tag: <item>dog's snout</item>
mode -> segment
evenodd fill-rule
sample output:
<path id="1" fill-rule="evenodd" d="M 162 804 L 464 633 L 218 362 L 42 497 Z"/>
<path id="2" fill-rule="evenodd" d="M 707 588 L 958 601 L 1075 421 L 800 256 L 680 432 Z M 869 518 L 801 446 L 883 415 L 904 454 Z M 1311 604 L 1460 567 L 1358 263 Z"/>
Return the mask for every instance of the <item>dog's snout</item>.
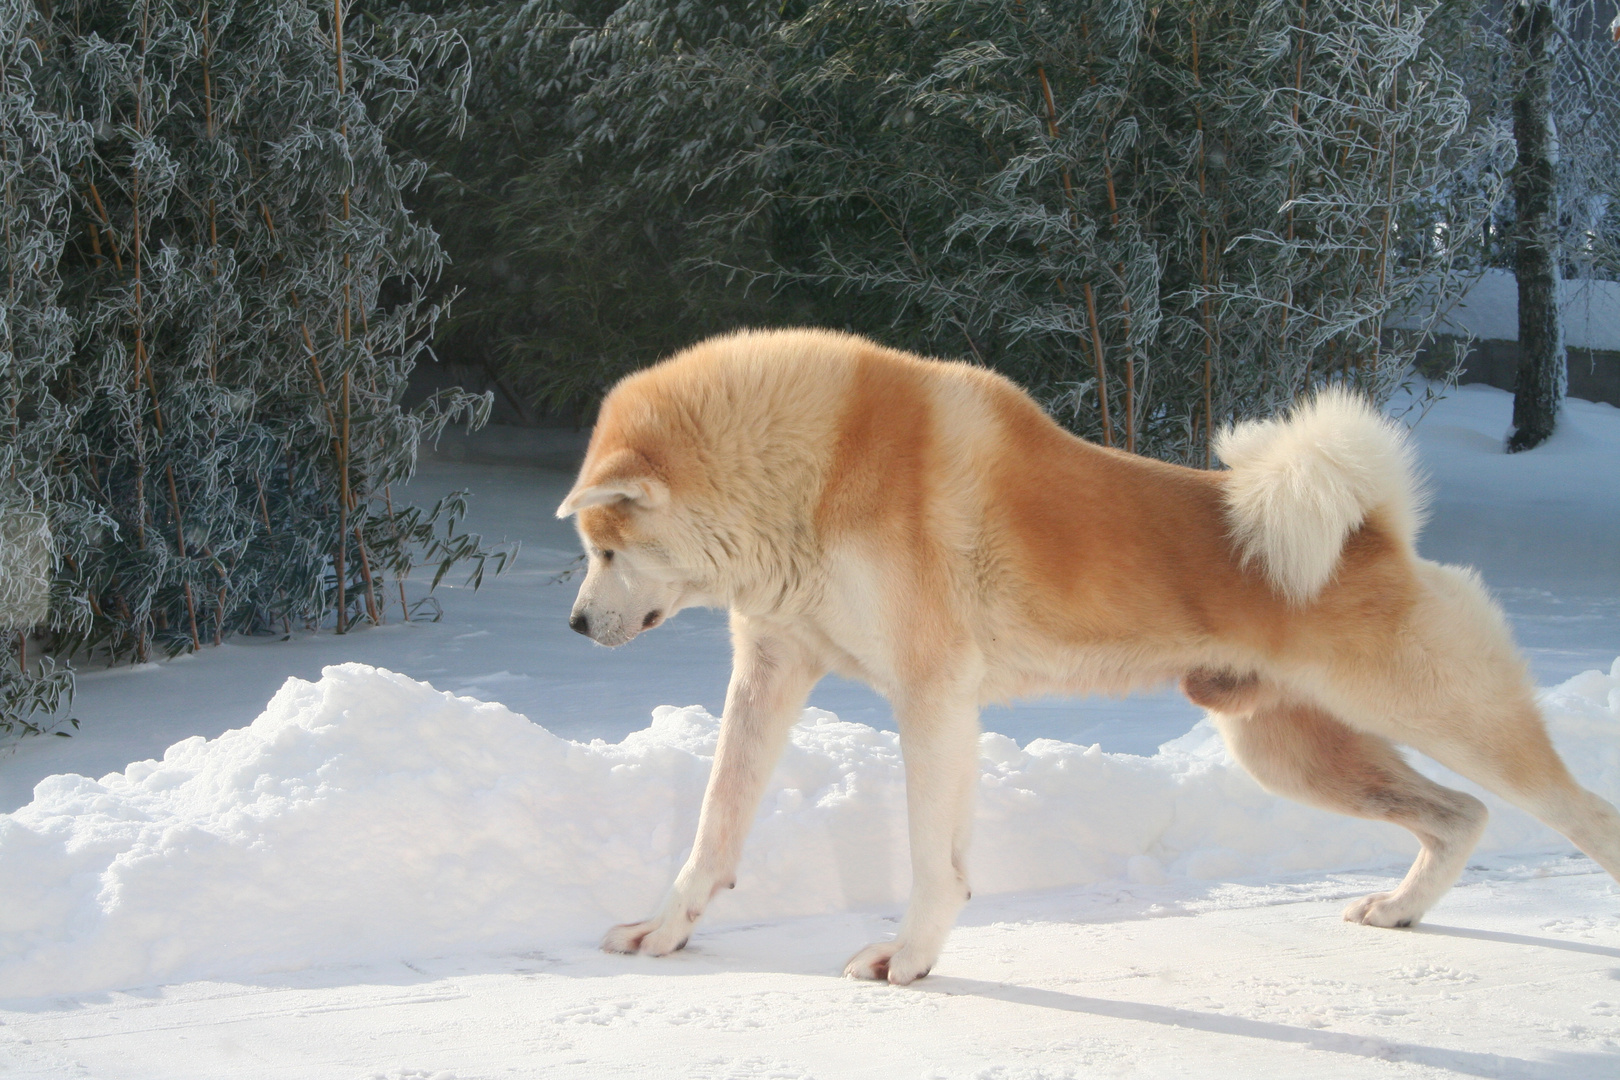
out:
<path id="1" fill-rule="evenodd" d="M 580 634 L 588 636 L 590 631 L 588 618 L 583 612 L 576 612 L 571 615 L 569 622 L 569 627 L 574 631 Z"/>

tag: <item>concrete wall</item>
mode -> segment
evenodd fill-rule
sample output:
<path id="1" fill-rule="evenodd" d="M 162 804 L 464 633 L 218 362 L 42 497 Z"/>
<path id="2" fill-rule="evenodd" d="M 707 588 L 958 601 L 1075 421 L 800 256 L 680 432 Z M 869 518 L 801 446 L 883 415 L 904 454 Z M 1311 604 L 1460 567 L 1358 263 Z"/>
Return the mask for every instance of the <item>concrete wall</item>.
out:
<path id="1" fill-rule="evenodd" d="M 1490 269 L 1451 307 L 1445 311 L 1434 329 L 1440 334 L 1471 335 L 1479 340 L 1516 341 L 1518 332 L 1518 300 L 1516 279 L 1510 270 Z M 1567 348 L 1620 352 L 1620 282 L 1577 279 L 1562 281 L 1560 305 Z M 1416 329 L 1427 320 L 1416 316 L 1391 317 L 1385 324 L 1392 328 Z"/>
<path id="2" fill-rule="evenodd" d="M 1567 347 L 1569 396 L 1620 406 L 1620 351 Z M 1510 391 L 1514 389 L 1520 349 L 1517 341 L 1475 340 L 1465 362 L 1460 383 L 1482 383 Z M 1433 350 L 1425 350 L 1419 357 L 1420 369 L 1439 362 Z M 1442 338 L 1440 356 L 1451 356 L 1460 342 Z"/>
<path id="3" fill-rule="evenodd" d="M 1435 375 L 1443 357 L 1451 357 L 1464 333 L 1476 338 L 1465 362 L 1461 382 L 1486 384 L 1513 391 L 1519 357 L 1517 283 L 1511 271 L 1491 268 L 1446 312 L 1436 326 L 1439 338 L 1435 346 L 1419 354 L 1419 367 Z M 1620 406 L 1620 281 L 1568 280 L 1561 283 L 1561 308 L 1568 361 L 1570 396 Z M 1416 329 L 1424 320 L 1413 317 L 1389 319 L 1390 328 Z"/>

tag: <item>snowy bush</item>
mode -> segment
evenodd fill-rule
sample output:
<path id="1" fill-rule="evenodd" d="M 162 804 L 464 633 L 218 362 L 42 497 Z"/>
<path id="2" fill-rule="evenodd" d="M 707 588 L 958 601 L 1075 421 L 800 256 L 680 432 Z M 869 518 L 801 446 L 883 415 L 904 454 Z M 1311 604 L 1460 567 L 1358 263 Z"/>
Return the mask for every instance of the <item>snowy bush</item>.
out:
<path id="1" fill-rule="evenodd" d="M 391 152 L 386 138 L 418 87 L 413 63 L 334 5 L 300 0 L 72 0 L 45 7 L 4 0 L 4 113 L 0 115 L 7 271 L 3 364 L 6 426 L 0 432 L 6 512 L 42 514 L 53 537 L 51 603 L 42 622 L 50 652 L 148 660 L 155 648 L 175 654 L 240 631 L 383 618 L 390 591 L 423 543 L 437 562 L 488 555 L 453 527 L 464 505 L 457 496 L 428 511 L 394 506 L 391 486 L 411 476 L 417 444 L 459 415 L 480 423 L 489 401 L 451 391 L 408 413 L 397 404 L 439 312 L 422 295 L 444 260 L 434 232 L 407 212 L 401 194 L 421 177 L 422 165 Z M 11 680 L 0 704 L 7 728 L 61 699 L 17 689 Z M 25 660 L 7 669 L 65 689 L 60 668 L 31 677 Z M 19 631 L 9 645 L 15 660 L 28 642 Z"/>

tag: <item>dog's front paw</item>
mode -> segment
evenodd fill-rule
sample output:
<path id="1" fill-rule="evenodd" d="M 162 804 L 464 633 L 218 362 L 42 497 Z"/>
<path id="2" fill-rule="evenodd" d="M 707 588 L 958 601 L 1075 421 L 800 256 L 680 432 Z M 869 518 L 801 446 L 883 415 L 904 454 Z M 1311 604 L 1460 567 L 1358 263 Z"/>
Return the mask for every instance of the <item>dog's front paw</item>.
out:
<path id="1" fill-rule="evenodd" d="M 663 956 L 682 949 L 686 946 L 695 918 L 687 918 L 680 914 L 672 915 L 667 913 L 651 920 L 615 926 L 605 935 L 601 946 L 604 951 L 615 953 Z"/>
<path id="2" fill-rule="evenodd" d="M 863 949 L 850 959 L 843 972 L 844 977 L 888 982 L 894 985 L 906 985 L 927 975 L 937 957 L 922 955 L 919 951 L 895 941 L 875 943 Z"/>
<path id="3" fill-rule="evenodd" d="M 1411 904 L 1397 893 L 1374 893 L 1356 900 L 1344 909 L 1343 916 L 1345 921 L 1386 928 L 1408 928 L 1416 924 L 1424 913 L 1420 910 L 1415 910 Z"/>

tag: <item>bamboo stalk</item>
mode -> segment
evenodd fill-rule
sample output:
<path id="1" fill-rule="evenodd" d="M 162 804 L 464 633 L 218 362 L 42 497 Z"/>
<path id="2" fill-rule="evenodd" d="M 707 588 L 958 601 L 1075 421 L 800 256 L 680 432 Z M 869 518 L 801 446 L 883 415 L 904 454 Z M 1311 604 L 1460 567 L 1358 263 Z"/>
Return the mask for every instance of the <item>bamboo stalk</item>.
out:
<path id="1" fill-rule="evenodd" d="M 346 367 L 342 377 L 342 425 L 338 455 L 340 474 L 339 524 L 337 554 L 338 634 L 346 633 L 346 566 L 345 562 L 351 494 L 349 468 L 352 378 Z M 343 13 L 342 0 L 333 0 L 333 37 L 337 71 L 337 107 L 341 118 L 342 102 L 345 91 L 345 60 L 343 42 Z M 340 319 L 340 333 L 345 346 L 349 344 L 351 290 L 349 278 L 350 256 L 345 250 L 344 259 L 345 280 L 343 286 L 344 304 Z M 350 216 L 349 190 L 346 186 L 342 193 L 342 218 L 346 222 Z M 340 119 L 340 131 L 346 139 L 348 125 Z M 309 336 L 306 326 L 304 332 L 307 343 Z M 316 363 L 312 349 L 311 360 Z"/>
<path id="2" fill-rule="evenodd" d="M 160 437 L 162 436 L 162 419 L 154 381 L 146 363 L 142 260 L 143 239 L 140 212 L 140 194 L 141 174 L 138 165 L 132 168 L 132 219 L 134 270 L 135 278 L 134 285 L 136 325 L 135 358 L 138 384 L 143 370 L 152 396 L 154 416 Z M 135 100 L 135 130 L 142 135 L 146 134 L 143 116 L 144 86 L 144 61 L 147 50 L 149 5 L 143 3 L 141 37 L 141 66 L 138 73 Z"/>
<path id="3" fill-rule="evenodd" d="M 329 422 L 329 426 L 335 433 L 337 424 L 330 401 L 327 398 L 327 390 L 319 360 L 307 324 L 301 322 L 300 325 L 309 360 L 315 376 L 316 382 Z M 294 304 L 298 303 L 295 295 Z"/>
<path id="4" fill-rule="evenodd" d="M 194 651 L 200 650 L 200 641 L 198 633 L 195 606 L 192 590 L 189 582 L 183 582 L 183 592 L 188 614 L 190 633 Z"/>
<path id="5" fill-rule="evenodd" d="M 275 541 L 262 480 L 259 475 L 254 476 L 262 518 L 266 531 L 267 540 L 273 552 L 275 549 Z M 284 628 L 290 635 L 290 621 L 284 613 Z M 278 597 L 284 599 L 285 593 L 278 589 Z M 290 468 L 289 470 L 289 484 L 290 482 Z"/>
<path id="6" fill-rule="evenodd" d="M 183 522 L 172 464 L 168 464 L 165 468 L 174 519 L 177 551 L 183 561 L 187 556 L 187 547 L 184 536 Z M 195 607 L 193 596 L 189 582 L 183 582 L 183 589 L 188 613 L 190 629 L 194 650 L 200 649 L 200 643 L 197 627 Z"/>
<path id="7" fill-rule="evenodd" d="M 124 621 L 136 635 L 136 657 L 137 663 L 146 663 L 149 654 L 146 637 L 143 627 L 137 627 L 132 611 L 129 606 L 126 599 L 121 592 L 114 592 L 114 598 Z"/>
<path id="8" fill-rule="evenodd" d="M 205 0 L 202 10 L 203 41 L 202 68 L 204 92 L 205 118 L 205 130 L 208 138 L 213 139 L 215 132 L 214 115 L 212 97 L 211 68 L 212 44 L 208 2 Z"/>
<path id="9" fill-rule="evenodd" d="M 409 623 L 409 612 L 404 585 L 404 576 L 396 576 L 396 581 L 398 588 L 403 620 Z M 391 498 L 391 485 L 385 485 L 385 502 L 390 521 L 395 530 L 396 539 L 399 538 L 397 522 L 395 518 Z"/>
<path id="10" fill-rule="evenodd" d="M 116 237 L 112 229 L 109 216 L 95 184 L 91 182 L 88 186 L 89 193 L 106 232 L 108 244 L 112 252 L 116 270 L 121 274 L 123 270 L 121 255 L 116 241 Z"/>
<path id="11" fill-rule="evenodd" d="M 343 27 L 343 17 L 342 0 L 334 0 L 334 37 L 337 66 L 337 89 L 339 114 L 341 118 L 342 100 L 345 90 L 345 60 L 342 31 Z M 346 346 L 350 339 L 352 303 L 352 274 L 351 253 L 345 249 L 343 256 L 345 276 L 343 287 L 344 303 L 342 315 L 342 337 Z M 350 218 L 350 203 L 351 189 L 346 186 L 342 192 L 342 220 L 346 223 Z M 340 131 L 346 141 L 347 135 L 347 120 L 340 119 Z"/>
<path id="12" fill-rule="evenodd" d="M 1203 367 L 1204 415 L 1204 468 L 1212 468 L 1213 416 L 1212 393 L 1213 344 L 1210 303 L 1208 293 L 1211 283 L 1209 248 L 1209 234 L 1206 179 L 1207 180 L 1204 119 L 1201 97 L 1196 107 L 1196 123 L 1199 136 L 1198 181 L 1200 200 L 1200 219 L 1201 277 L 1205 292 L 1200 305 L 1204 336 L 1205 357 Z M 1197 17 L 1195 12 L 1191 21 L 1192 70 L 1196 89 L 1201 91 L 1200 48 Z"/>
<path id="13" fill-rule="evenodd" d="M 337 537 L 336 558 L 337 594 L 337 634 L 346 634 L 346 569 L 345 562 L 349 500 L 348 449 L 350 413 L 350 375 L 346 370 L 343 375 L 343 419 L 338 457 L 340 473 L 339 526 Z"/>
<path id="14" fill-rule="evenodd" d="M 211 63 L 213 49 L 208 4 L 205 0 L 202 11 L 202 22 L 204 47 L 201 59 L 202 63 L 205 128 L 207 138 L 211 141 L 216 135 L 214 106 L 212 98 Z M 215 198 L 211 195 L 208 201 L 208 214 L 211 255 L 211 275 L 217 277 L 218 272 L 218 235 Z M 214 377 L 214 365 L 211 357 L 210 374 Z"/>
<path id="15" fill-rule="evenodd" d="M 1134 362 L 1127 351 L 1125 372 L 1126 414 L 1126 448 L 1128 452 L 1135 453 L 1136 437 Z M 1128 298 L 1124 301 L 1126 307 L 1125 316 L 1128 334 L 1129 312 L 1129 303 Z"/>
<path id="16" fill-rule="evenodd" d="M 147 548 L 146 524 L 147 510 L 144 481 L 146 469 L 144 439 L 144 434 L 137 415 L 134 420 L 135 432 L 137 507 L 136 506 L 138 548 L 143 551 Z"/>
<path id="17" fill-rule="evenodd" d="M 105 264 L 106 257 L 103 252 L 100 237 L 100 231 L 94 218 L 87 218 L 86 227 L 91 244 L 93 256 L 97 262 L 98 266 Z"/>
<path id="18" fill-rule="evenodd" d="M 343 21 L 342 0 L 334 0 L 334 38 L 337 66 L 338 94 L 343 95 L 345 87 L 345 63 L 342 31 L 343 27 Z"/>
<path id="19" fill-rule="evenodd" d="M 1392 215 L 1397 159 L 1396 134 L 1392 131 L 1389 135 L 1389 172 L 1379 254 L 1380 258 L 1376 280 L 1376 289 L 1381 294 L 1384 288 L 1389 258 L 1389 240 L 1392 224 Z M 1381 313 L 1376 320 L 1373 346 L 1372 371 L 1375 381 L 1381 364 L 1382 328 L 1383 319 Z M 1391 110 L 1398 108 L 1399 69 L 1392 74 L 1391 89 Z M 1395 0 L 1394 11 L 1394 23 L 1396 30 L 1400 28 L 1401 14 L 1400 0 Z"/>
<path id="20" fill-rule="evenodd" d="M 1122 312 L 1122 324 L 1125 348 L 1125 391 L 1126 451 L 1132 453 L 1136 452 L 1136 416 L 1134 362 L 1130 342 L 1132 306 L 1126 281 L 1124 263 L 1118 263 L 1115 268 L 1120 280 Z M 1102 159 L 1111 225 L 1117 228 L 1119 223 L 1118 201 L 1112 168 L 1105 135 L 1102 144 Z"/>
<path id="21" fill-rule="evenodd" d="M 1303 93 L 1303 77 L 1305 69 L 1305 28 L 1309 0 L 1300 0 L 1300 10 L 1295 44 L 1296 54 L 1294 93 L 1291 105 L 1291 118 L 1294 129 L 1298 130 L 1300 103 Z M 1291 245 L 1295 237 L 1294 209 L 1292 204 L 1298 193 L 1298 163 L 1290 160 L 1288 178 L 1288 191 L 1285 215 L 1285 233 L 1287 242 Z M 1280 309 L 1279 345 L 1279 352 L 1286 341 L 1294 299 L 1292 275 L 1285 283 L 1284 301 Z"/>
<path id="22" fill-rule="evenodd" d="M 266 529 L 267 537 L 271 536 L 273 532 L 271 525 L 266 498 L 261 479 L 256 472 L 254 477 L 263 521 Z"/>
<path id="23" fill-rule="evenodd" d="M 353 530 L 357 543 L 357 549 L 360 557 L 362 578 L 365 585 L 365 597 L 368 615 L 373 625 L 383 625 L 382 613 L 377 603 L 369 561 L 369 557 L 359 525 L 355 525 Z"/>
<path id="24" fill-rule="evenodd" d="M 1096 371 L 1100 417 L 1102 422 L 1105 446 L 1113 446 L 1113 433 L 1108 403 L 1106 367 L 1092 288 L 1089 283 L 1083 283 L 1082 287 L 1087 307 Z M 1037 65 L 1037 74 L 1044 101 L 1049 136 L 1055 140 L 1059 135 L 1053 94 L 1043 65 Z M 1070 167 L 1066 165 L 1060 170 L 1065 196 L 1070 208 L 1071 222 L 1078 224 L 1078 211 L 1075 205 Z M 1066 292 L 1060 278 L 1059 289 Z"/>
<path id="25" fill-rule="evenodd" d="M 1087 282 L 1082 285 L 1091 331 L 1092 345 L 1099 388 L 1099 400 L 1105 445 L 1110 447 L 1114 446 L 1113 431 L 1109 410 L 1106 383 L 1106 374 L 1103 343 L 1101 338 L 1093 289 L 1091 283 Z"/>
<path id="26" fill-rule="evenodd" d="M 1123 262 L 1115 265 L 1120 280 L 1122 313 L 1122 326 L 1125 342 L 1125 397 L 1126 451 L 1136 453 L 1136 415 L 1134 363 L 1130 341 L 1132 307 L 1125 275 L 1125 266 Z M 1111 173 L 1106 150 L 1104 156 L 1105 175 L 1108 179 L 1108 189 L 1112 224 L 1118 225 L 1118 216 Z"/>
<path id="27" fill-rule="evenodd" d="M 137 166 L 133 171 L 132 198 L 132 231 L 135 284 L 134 289 L 136 334 L 134 384 L 133 392 L 138 398 L 142 379 L 142 368 L 145 360 L 142 267 L 142 239 L 140 215 L 140 171 Z M 137 527 L 140 549 L 145 551 L 147 544 L 146 529 L 147 503 L 145 491 L 145 477 L 146 469 L 144 431 L 138 410 L 134 413 L 137 490 Z M 146 49 L 146 7 L 143 3 L 141 63 L 135 95 L 135 129 L 141 133 L 143 126 L 144 64 Z"/>
<path id="28" fill-rule="evenodd" d="M 1298 130 L 1300 106 L 1303 90 L 1303 83 L 1305 52 L 1305 26 L 1307 14 L 1308 0 L 1301 0 L 1296 40 L 1295 91 L 1291 106 L 1291 118 L 1294 128 Z M 1288 200 L 1290 204 L 1286 212 L 1286 233 L 1288 241 L 1292 242 L 1294 238 L 1294 215 L 1291 203 L 1297 196 L 1297 163 L 1291 161 L 1289 167 L 1289 191 Z"/>

